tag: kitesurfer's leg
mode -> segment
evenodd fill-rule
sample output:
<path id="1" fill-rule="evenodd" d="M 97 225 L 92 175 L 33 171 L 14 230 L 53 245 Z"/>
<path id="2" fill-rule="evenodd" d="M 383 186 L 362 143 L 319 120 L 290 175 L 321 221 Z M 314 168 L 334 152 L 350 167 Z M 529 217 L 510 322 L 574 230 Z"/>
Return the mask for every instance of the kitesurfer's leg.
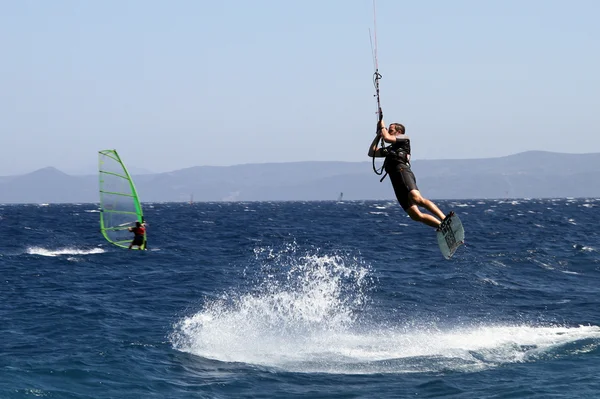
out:
<path id="1" fill-rule="evenodd" d="M 429 226 L 434 228 L 438 228 L 441 223 L 438 219 L 433 216 L 426 213 L 421 212 L 417 205 L 413 205 L 405 209 L 406 213 L 411 217 L 411 219 L 425 224 Z"/>
<path id="2" fill-rule="evenodd" d="M 445 214 L 431 201 L 425 198 L 420 194 L 419 190 L 410 190 L 409 196 L 411 203 L 421 207 L 425 208 L 435 215 L 438 219 L 442 220 L 445 218 Z"/>

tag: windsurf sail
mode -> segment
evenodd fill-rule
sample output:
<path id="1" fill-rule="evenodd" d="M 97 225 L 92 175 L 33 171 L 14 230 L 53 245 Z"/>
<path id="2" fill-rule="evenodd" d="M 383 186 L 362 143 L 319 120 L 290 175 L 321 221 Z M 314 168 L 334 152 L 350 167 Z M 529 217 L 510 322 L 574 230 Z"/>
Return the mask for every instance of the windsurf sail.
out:
<path id="1" fill-rule="evenodd" d="M 113 244 L 123 248 L 128 248 L 133 239 L 133 235 L 128 229 L 135 226 L 137 222 L 144 223 L 144 219 L 141 204 L 133 181 L 116 150 L 101 150 L 99 154 L 99 182 L 100 204 L 100 223 L 101 231 L 106 240 Z M 146 234 L 144 234 L 144 243 L 140 249 L 146 249 Z"/>

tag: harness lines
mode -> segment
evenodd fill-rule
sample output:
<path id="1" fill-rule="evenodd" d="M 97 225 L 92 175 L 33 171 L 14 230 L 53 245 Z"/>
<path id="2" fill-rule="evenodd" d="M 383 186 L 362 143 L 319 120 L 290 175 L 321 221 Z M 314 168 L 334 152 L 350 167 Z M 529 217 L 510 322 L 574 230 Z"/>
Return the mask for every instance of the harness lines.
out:
<path id="1" fill-rule="evenodd" d="M 370 33 L 371 46 L 373 54 L 374 67 L 373 82 L 375 90 L 375 96 L 376 98 L 378 122 L 383 121 L 383 113 L 381 105 L 379 81 L 383 78 L 379 72 L 378 67 L 377 46 L 376 23 L 376 13 L 375 0 L 373 0 L 374 30 L 373 36 Z M 388 158 L 388 151 L 392 150 L 392 146 L 386 146 L 382 137 L 380 142 L 381 152 L 385 154 L 386 156 L 381 168 L 378 169 L 375 164 L 375 155 L 372 156 L 372 163 L 373 171 L 378 175 L 382 175 L 385 168 L 386 161 Z M 387 175 L 387 171 L 380 180 L 381 183 Z"/>
<path id="2" fill-rule="evenodd" d="M 377 103 L 377 110 L 378 120 L 380 123 L 383 119 L 383 112 L 381 107 L 380 98 L 379 81 L 382 77 L 378 70 L 377 66 L 377 62 L 376 51 L 375 53 L 375 61 L 376 69 L 373 76 L 373 81 L 375 89 L 376 94 L 375 95 Z M 379 170 L 375 164 L 375 155 L 373 155 L 372 160 L 372 165 L 374 172 L 378 175 L 382 175 L 385 165 L 385 161 Z M 381 138 L 381 149 L 385 148 L 383 138 Z M 380 181 L 384 181 L 385 175 L 384 175 Z M 379 131 L 375 132 L 378 133 Z"/>
<path id="3" fill-rule="evenodd" d="M 399 162 L 406 164 L 410 167 L 409 157 L 409 153 L 400 150 L 399 146 L 395 143 L 386 146 L 382 136 L 380 143 L 380 151 L 385 157 L 382 167 L 378 169 L 375 164 L 375 154 L 372 158 L 372 164 L 374 172 L 378 175 L 383 175 L 380 182 L 384 180 L 388 173 L 383 174 L 387 162 L 390 156 L 395 158 Z M 375 94 L 377 106 L 378 123 L 383 120 L 383 113 L 381 105 L 379 81 L 383 78 L 378 69 L 377 47 L 376 24 L 376 15 L 375 0 L 373 0 L 374 28 L 373 38 L 371 41 L 371 45 L 373 53 L 374 67 L 375 71 L 373 75 L 373 82 L 375 89 Z"/>
<path id="4" fill-rule="evenodd" d="M 388 161 L 393 158 L 396 162 L 404 164 L 410 167 L 409 154 L 401 150 L 393 144 L 392 144 L 385 147 L 381 147 L 380 150 L 385 157 L 383 164 L 379 173 L 376 169 L 376 174 L 380 175 L 385 171 L 385 173 L 380 180 L 381 183 L 388 174 L 387 170 L 384 169 Z M 373 163 L 375 158 L 373 157 Z"/>

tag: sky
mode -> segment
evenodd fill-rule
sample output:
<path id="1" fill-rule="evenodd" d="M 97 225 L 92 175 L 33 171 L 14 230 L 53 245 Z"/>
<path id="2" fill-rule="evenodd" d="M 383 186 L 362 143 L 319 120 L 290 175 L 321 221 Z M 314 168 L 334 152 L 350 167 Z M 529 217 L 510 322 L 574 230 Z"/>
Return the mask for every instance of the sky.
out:
<path id="1" fill-rule="evenodd" d="M 0 176 L 28 173 L 50 165 L 70 174 L 96 173 L 98 150 L 116 148 L 130 169 L 163 172 L 201 165 L 224 166 L 251 163 L 307 161 L 369 161 L 367 153 L 377 122 L 373 83 L 374 61 L 372 45 L 376 44 L 382 106 L 386 123 L 403 122 L 412 141 L 412 159 L 457 159 L 498 157 L 531 150 L 577 153 L 600 152 L 600 8 L 597 0 L 422 0 L 376 0 L 375 14 L 372 0 L 194 0 L 0 1 Z"/>

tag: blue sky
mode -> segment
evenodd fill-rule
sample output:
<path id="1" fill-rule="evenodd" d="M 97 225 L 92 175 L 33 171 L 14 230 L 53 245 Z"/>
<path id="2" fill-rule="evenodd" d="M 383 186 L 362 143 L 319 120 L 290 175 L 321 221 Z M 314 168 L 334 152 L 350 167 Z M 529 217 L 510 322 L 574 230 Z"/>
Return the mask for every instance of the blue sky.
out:
<path id="1" fill-rule="evenodd" d="M 25 173 L 50 165 L 70 173 L 94 172 L 99 149 L 116 148 L 130 168 L 163 172 L 192 166 L 321 160 L 368 161 L 367 148 L 373 136 L 376 121 L 372 82 L 373 66 L 369 29 L 373 32 L 373 2 L 369 0 L 277 0 L 163 1 L 133 0 L 81 1 L 77 0 L 33 1 L 0 1 L 0 138 L 0 175 Z M 600 23 L 600 2 L 593 0 L 495 0 L 415 1 L 377 0 L 377 34 L 382 103 L 386 122 L 403 122 L 412 140 L 413 159 L 478 158 L 502 156 L 530 150 L 578 153 L 600 152 Z"/>

